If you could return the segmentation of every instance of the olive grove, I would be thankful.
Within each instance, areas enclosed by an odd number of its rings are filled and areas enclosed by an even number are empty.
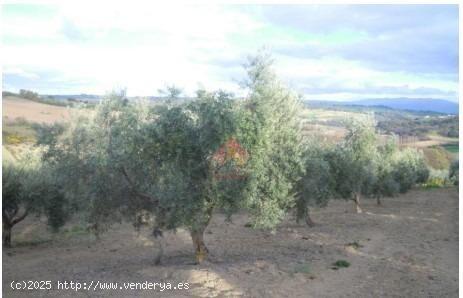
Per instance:
[[[40,152],[28,166],[3,166],[3,213],[4,245],[11,245],[11,227],[32,212],[47,216],[49,224],[55,231],[73,214],[77,214],[93,227],[97,237],[113,223],[130,220],[137,226],[141,214],[149,214],[154,219],[153,234],[160,246],[156,261],[161,262],[163,232],[184,228],[190,232],[197,263],[206,260],[208,250],[204,237],[206,229],[215,211],[224,212],[229,218],[238,210],[247,210],[252,216],[252,227],[272,229],[282,221],[288,212],[295,210],[297,218],[310,226],[314,224],[308,211],[313,206],[326,206],[330,198],[340,198],[354,201],[357,212],[361,213],[360,198],[376,198],[379,204],[381,198],[406,191],[416,184],[426,181],[428,173],[423,157],[413,149],[400,149],[392,142],[379,146],[373,118],[353,119],[346,123],[347,133],[342,141],[334,145],[325,144],[321,139],[303,137],[299,113],[302,108],[300,98],[280,82],[274,72],[271,59],[266,53],[249,58],[245,68],[248,78],[242,83],[247,95],[241,100],[226,92],[198,90],[196,98],[188,101],[176,100],[181,89],[171,87],[167,95],[171,98],[159,106],[143,100],[130,101],[124,92],[113,92],[93,108],[83,107],[76,112],[69,123],[44,126],[38,131],[38,148]]]
[[[79,211],[85,213],[89,221],[101,231],[110,224],[123,218],[134,219],[137,212],[148,211],[154,215],[156,223],[154,236],[162,236],[162,230],[174,230],[179,227],[187,227],[190,232],[198,264],[206,257],[208,250],[204,241],[204,232],[215,209],[219,208],[229,214],[244,207],[253,213],[256,227],[273,227],[283,218],[285,210],[294,204],[295,184],[302,169],[300,128],[297,120],[298,98],[280,84],[272,71],[270,58],[263,56],[250,58],[247,68],[249,79],[246,83],[249,90],[249,98],[237,104],[230,94],[221,91],[209,93],[201,92],[199,97],[191,102],[158,106],[151,106],[145,103],[129,103],[122,94],[113,94],[99,104],[94,112],[77,115],[75,120],[61,132],[55,133],[59,129],[53,129],[41,139],[40,144],[46,146],[45,161],[59,173],[60,183]]]

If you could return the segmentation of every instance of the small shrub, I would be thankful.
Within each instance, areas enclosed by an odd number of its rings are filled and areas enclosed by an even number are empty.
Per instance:
[[[450,181],[449,178],[449,171],[447,170],[437,170],[431,169],[430,172],[428,180],[422,185],[426,188],[439,188],[444,187],[448,185]]]
[[[442,145],[442,147],[451,153],[458,154],[459,150],[459,144],[457,143],[450,143]]]
[[[430,178],[424,185],[425,188],[440,188],[445,186],[446,184],[445,180],[442,179],[437,177],[433,177],[435,178]]]
[[[337,260],[333,265],[332,269],[336,270],[340,268],[346,268],[350,266],[350,263],[348,261],[344,260]]]

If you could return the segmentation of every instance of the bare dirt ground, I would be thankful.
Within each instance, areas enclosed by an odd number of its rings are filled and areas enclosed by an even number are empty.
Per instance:
[[[57,121],[67,121],[70,117],[70,109],[66,107],[57,106],[40,103],[18,97],[8,96],[2,99],[3,116],[8,118],[4,119],[8,121],[13,121],[18,118],[23,118],[28,121],[40,123],[53,123]]]
[[[3,250],[3,289],[5,297],[184,297],[417,297],[458,297],[458,191],[454,188],[429,190],[416,190],[396,198],[385,198],[382,207],[369,200],[364,200],[364,214],[354,214],[352,202],[332,201],[327,208],[314,210],[313,218],[318,224],[311,228],[296,224],[290,217],[278,227],[275,234],[244,227],[249,220],[245,213],[233,216],[233,223],[225,222],[223,217],[217,213],[204,236],[210,251],[209,261],[201,265],[194,265],[191,241],[187,232],[183,230],[165,235],[165,257],[161,265],[155,266],[152,262],[158,246],[147,228],[138,235],[129,224],[116,225],[97,242],[90,234],[73,235],[67,239],[63,235],[50,242],[25,242],[44,234],[45,225],[32,218],[14,228],[13,249]],[[137,282],[150,281],[175,283],[188,281],[190,289],[173,291],[135,290],[108,290],[86,291],[60,290],[14,291],[9,288],[12,280],[51,280],[55,288],[56,281],[78,281]],[[332,269],[332,263],[338,260],[346,260],[351,264],[349,268]]]

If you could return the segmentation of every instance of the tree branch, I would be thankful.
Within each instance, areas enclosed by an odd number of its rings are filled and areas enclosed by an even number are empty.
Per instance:
[[[131,179],[128,174],[125,168],[126,167],[121,167],[120,169],[125,179],[128,183],[132,192],[139,197],[148,201],[155,204],[155,205],[159,205],[159,200],[145,193],[138,191],[135,184]]]
[[[5,209],[6,208],[2,208],[2,220],[4,224],[11,225],[11,221],[10,217],[8,213]]]
[[[26,209],[23,214],[19,217],[16,218],[11,221],[11,226],[13,226],[19,222],[25,219],[25,218],[28,214],[29,213],[29,209]]]

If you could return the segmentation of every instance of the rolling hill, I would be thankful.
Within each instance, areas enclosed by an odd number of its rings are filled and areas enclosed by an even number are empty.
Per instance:
[[[347,107],[351,106],[366,107],[373,107],[421,112],[430,112],[446,114],[458,114],[458,103],[440,99],[433,99],[425,98],[421,99],[407,98],[379,98],[375,99],[367,99],[351,101],[330,101],[310,100],[306,101],[308,106],[317,107]]]

